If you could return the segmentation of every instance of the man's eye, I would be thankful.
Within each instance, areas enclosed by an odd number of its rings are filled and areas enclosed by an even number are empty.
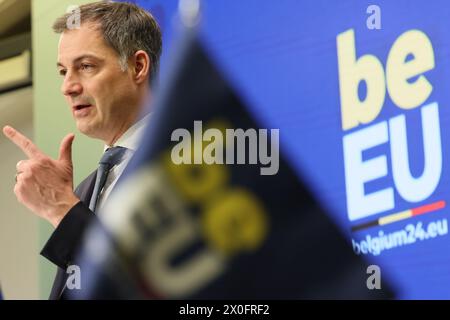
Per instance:
[[[93,69],[93,65],[87,64],[82,64],[81,67],[82,70],[89,70]]]
[[[65,76],[67,72],[66,70],[59,70],[59,75],[61,76]]]

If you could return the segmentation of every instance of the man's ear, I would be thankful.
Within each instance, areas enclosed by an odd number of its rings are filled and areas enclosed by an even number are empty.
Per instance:
[[[144,51],[143,50],[139,50],[134,54],[133,63],[134,78],[136,82],[136,83],[140,84],[146,81],[148,82],[150,71],[152,66],[151,65],[150,59],[148,54]]]

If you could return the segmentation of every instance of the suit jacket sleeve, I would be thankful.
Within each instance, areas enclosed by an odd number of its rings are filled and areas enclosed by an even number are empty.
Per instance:
[[[88,205],[93,189],[95,183],[96,171],[95,171],[85,179],[75,190],[75,194],[81,199],[66,215],[62,220],[49,239],[42,250],[41,255],[45,257],[60,268],[65,269],[73,262],[85,232],[90,224],[98,217],[89,209]]]
[[[61,268],[66,269],[74,259],[81,240],[87,228],[96,217],[92,211],[81,201],[80,201],[70,210],[62,220],[51,236],[40,253],[49,260]]]

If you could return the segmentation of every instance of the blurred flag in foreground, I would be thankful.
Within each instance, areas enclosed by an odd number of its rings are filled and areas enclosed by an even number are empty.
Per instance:
[[[169,81],[162,84],[155,106],[156,111],[140,148],[128,167],[118,188],[105,208],[101,226],[94,226],[89,233],[81,258],[82,289],[70,292],[72,298],[93,299],[111,298],[202,299],[289,299],[312,298],[392,298],[391,293],[383,281],[380,290],[368,290],[367,285],[367,265],[355,254],[291,168],[281,152],[276,164],[278,141],[277,131],[263,129],[252,117],[245,106],[210,60],[195,35],[187,36]],[[228,129],[239,129],[247,133],[244,164],[237,164],[242,145],[237,142],[231,147],[231,139],[227,138]],[[234,164],[221,164],[220,159],[226,159],[233,149]],[[175,164],[181,157],[203,164]],[[268,156],[272,156],[271,170],[268,163]],[[216,159],[215,164],[206,164],[212,159]],[[221,136],[225,145],[220,148]]]

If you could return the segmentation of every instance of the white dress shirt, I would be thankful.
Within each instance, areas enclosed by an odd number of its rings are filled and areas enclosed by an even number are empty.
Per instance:
[[[132,126],[118,139],[116,143],[112,146],[105,145],[104,150],[113,147],[118,147],[116,146],[124,147],[128,149],[125,154],[121,162],[110,170],[107,179],[103,188],[100,194],[99,198],[96,212],[103,212],[99,209],[101,209],[110,195],[112,190],[117,182],[134,153],[139,145],[140,139],[149,120],[151,114],[148,114],[141,119]]]

